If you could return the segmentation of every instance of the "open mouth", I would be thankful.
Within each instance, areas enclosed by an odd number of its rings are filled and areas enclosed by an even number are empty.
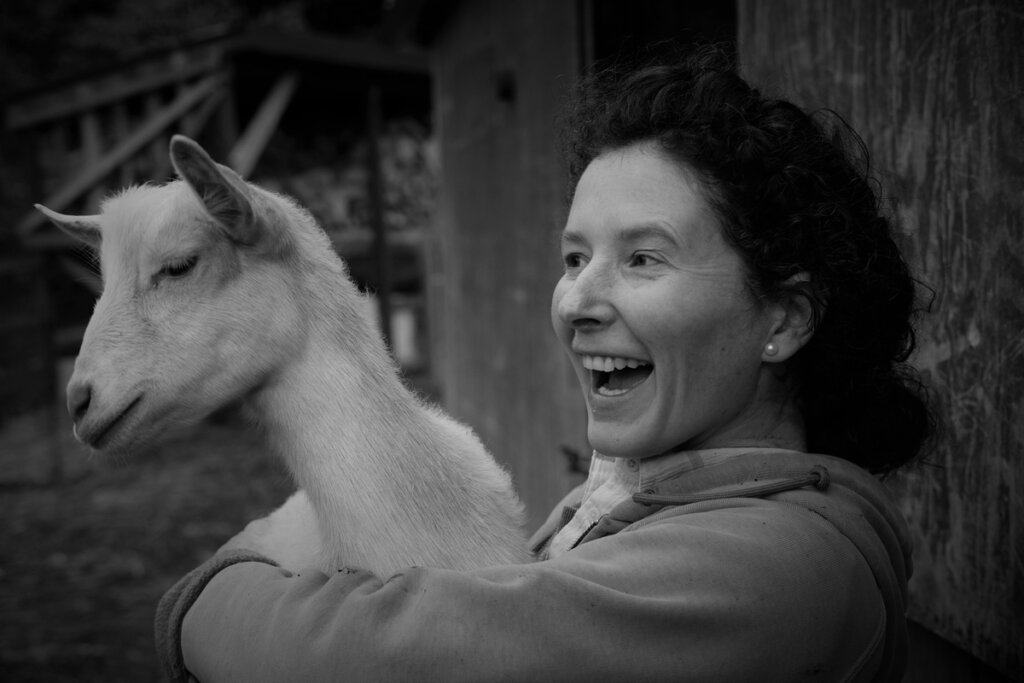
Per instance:
[[[621,396],[644,382],[653,371],[653,365],[646,361],[621,357],[610,357],[585,355],[581,357],[583,367],[591,372],[591,388],[597,395],[609,397]]]

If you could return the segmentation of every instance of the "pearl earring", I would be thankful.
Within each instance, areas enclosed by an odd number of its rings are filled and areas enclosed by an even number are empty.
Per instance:
[[[764,351],[766,355],[771,356],[775,356],[779,350],[777,345],[773,342],[768,342],[765,346]]]

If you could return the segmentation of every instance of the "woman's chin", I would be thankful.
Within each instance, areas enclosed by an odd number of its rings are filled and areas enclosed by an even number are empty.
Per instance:
[[[593,449],[604,456],[620,458],[641,458],[648,454],[646,450],[648,446],[643,438],[642,431],[634,424],[628,424],[596,423],[592,418],[588,427],[588,440]]]

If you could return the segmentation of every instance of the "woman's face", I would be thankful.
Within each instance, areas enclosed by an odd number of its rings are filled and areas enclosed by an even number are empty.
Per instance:
[[[592,447],[605,455],[640,458],[664,453],[677,447],[699,448],[747,445],[756,440],[762,392],[759,386],[765,344],[771,337],[774,310],[754,297],[745,284],[745,267],[738,252],[726,243],[718,222],[695,177],[666,156],[651,142],[606,152],[590,163],[579,181],[561,243],[565,272],[553,292],[552,322],[573,363],[589,410],[588,436]]]

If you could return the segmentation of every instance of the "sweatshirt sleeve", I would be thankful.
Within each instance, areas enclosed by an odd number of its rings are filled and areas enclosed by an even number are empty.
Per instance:
[[[591,541],[557,558],[526,565],[495,567],[469,572],[414,567],[383,580],[363,571],[344,570],[330,576],[313,570],[293,574],[263,562],[236,562],[223,567],[206,583],[182,621],[181,640],[184,667],[202,683],[233,681],[602,681],[686,680],[699,681],[787,680],[868,680],[879,662],[885,612],[870,570],[854,546],[819,517],[797,506],[750,500],[691,514],[660,515],[613,536]]]

